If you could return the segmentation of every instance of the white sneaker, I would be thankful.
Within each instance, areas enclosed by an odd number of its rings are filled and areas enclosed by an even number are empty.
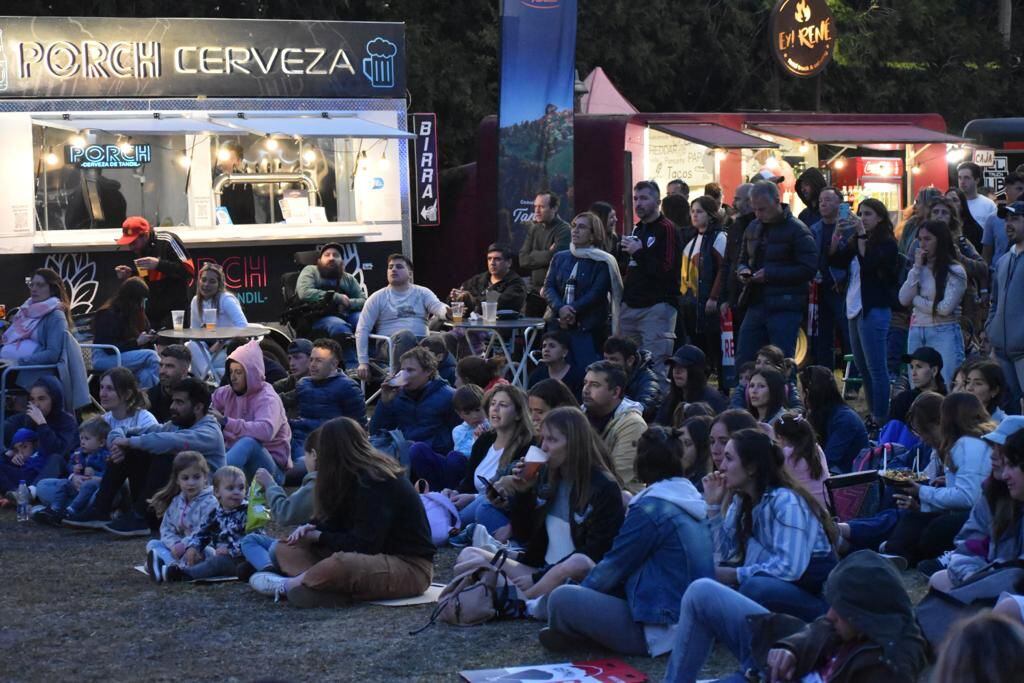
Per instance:
[[[257,592],[268,597],[273,597],[275,602],[286,596],[285,585],[288,578],[272,572],[256,572],[250,577],[249,582],[250,586]]]
[[[950,561],[953,555],[953,550],[948,550],[936,559],[943,567],[948,567]]]
[[[504,545],[491,536],[484,525],[478,523],[473,532],[472,541],[472,547],[480,548],[496,554]]]

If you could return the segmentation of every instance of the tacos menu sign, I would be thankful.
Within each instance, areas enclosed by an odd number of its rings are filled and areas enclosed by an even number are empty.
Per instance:
[[[825,0],[778,0],[772,12],[769,30],[773,54],[787,73],[797,77],[809,77],[819,74],[832,59],[836,41],[836,35],[834,18]]]
[[[326,97],[405,97],[405,61],[404,24],[396,23],[244,20],[0,17],[0,97],[165,97],[169,96]]]

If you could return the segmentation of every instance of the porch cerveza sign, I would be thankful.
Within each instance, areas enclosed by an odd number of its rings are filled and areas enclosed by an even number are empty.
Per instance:
[[[406,84],[404,26],[400,23],[194,19],[0,17],[0,97],[72,98],[89,97],[245,96],[250,97],[404,97]]]
[[[769,30],[773,53],[785,71],[796,77],[809,77],[820,73],[831,60],[835,49],[836,35],[834,18],[825,0],[778,0],[772,12]]]

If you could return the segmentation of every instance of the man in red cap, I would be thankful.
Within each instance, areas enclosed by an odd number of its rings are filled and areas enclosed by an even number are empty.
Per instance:
[[[145,279],[149,287],[149,295],[147,303],[147,317],[156,330],[171,326],[171,310],[186,310],[189,302],[188,284],[195,274],[194,263],[178,236],[171,232],[153,230],[147,220],[140,216],[129,216],[122,225],[123,235],[115,242],[119,245],[127,246],[135,256],[134,265],[119,265],[114,268],[120,281],[137,275]]]

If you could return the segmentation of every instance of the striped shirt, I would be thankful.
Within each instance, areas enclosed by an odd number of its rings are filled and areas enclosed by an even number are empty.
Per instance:
[[[826,556],[832,552],[832,546],[824,529],[804,499],[790,489],[781,487],[766,491],[752,511],[753,525],[752,535],[747,541],[743,566],[737,569],[737,578],[740,584],[756,575],[768,575],[790,583],[798,580],[805,572],[813,556]],[[737,537],[741,504],[738,495],[731,504],[723,523],[719,506],[709,506],[709,513],[716,546],[723,560],[735,560],[740,553]]]

